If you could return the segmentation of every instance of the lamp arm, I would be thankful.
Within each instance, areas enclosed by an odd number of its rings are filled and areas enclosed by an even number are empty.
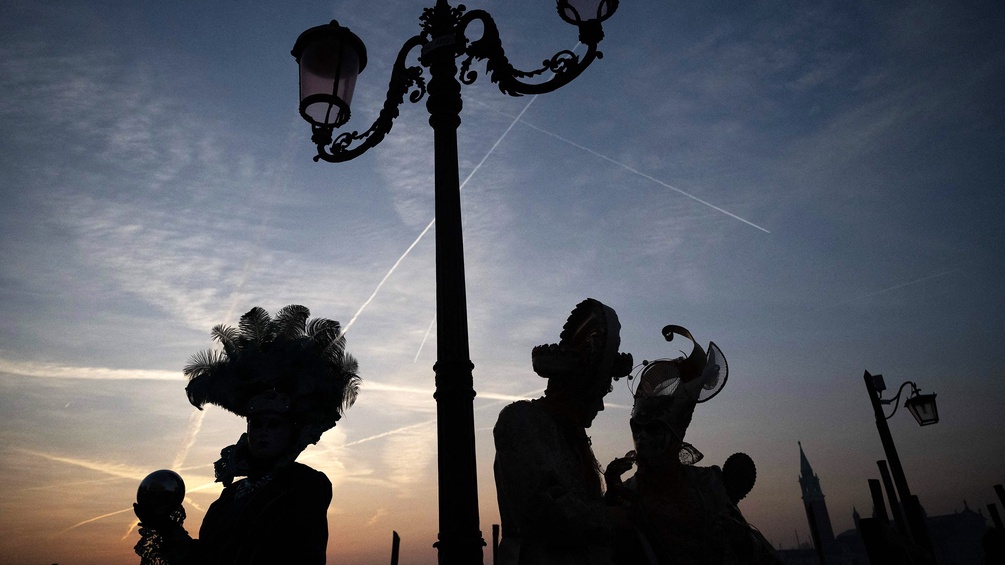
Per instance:
[[[880,400],[881,404],[894,404],[894,410],[884,419],[890,420],[896,412],[899,405],[898,403],[904,387],[910,384],[912,388],[912,395],[917,393],[918,389],[915,383],[911,381],[905,381],[900,387],[895,397],[888,400]]]
[[[581,31],[581,42],[586,35],[591,38],[586,44],[588,49],[582,59],[570,50],[560,51],[542,63],[542,68],[531,71],[523,71],[515,68],[508,60],[503,49],[497,27],[490,15],[483,10],[472,10],[462,17],[457,27],[456,41],[459,48],[459,56],[466,56],[461,63],[459,79],[463,84],[470,85],[477,79],[478,73],[470,68],[473,60],[486,60],[486,71],[493,83],[497,83],[501,92],[511,96],[519,96],[527,94],[541,94],[554,91],[575,79],[596,59],[602,58],[602,53],[596,49],[602,34],[585,34]],[[482,36],[478,40],[470,41],[465,34],[468,25],[475,20],[481,21],[483,28]],[[537,77],[549,71],[554,75],[545,82],[533,83],[526,82],[520,79]]]
[[[382,141],[393,125],[393,120],[399,116],[399,107],[403,103],[405,94],[412,90],[408,100],[413,103],[419,102],[426,95],[426,85],[421,66],[406,67],[406,60],[411,50],[418,46],[425,45],[428,41],[419,34],[406,41],[399,53],[393,66],[387,94],[384,104],[377,118],[369,128],[362,133],[355,131],[342,133],[332,141],[333,128],[329,127],[314,126],[312,139],[318,147],[318,154],[313,158],[315,162],[322,160],[329,162],[343,162],[355,158]],[[354,147],[350,147],[355,140],[363,142]]]

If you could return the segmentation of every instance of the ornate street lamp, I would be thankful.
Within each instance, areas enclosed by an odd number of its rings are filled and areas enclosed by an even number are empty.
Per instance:
[[[482,563],[483,540],[479,526],[473,411],[474,388],[468,342],[456,131],[462,106],[461,85],[471,85],[479,75],[470,66],[483,60],[488,77],[503,93],[513,96],[548,93],[574,80],[602,53],[596,48],[603,37],[602,22],[615,13],[619,0],[556,0],[559,16],[579,29],[579,41],[587,47],[582,57],[568,50],[559,51],[532,72],[515,69],[506,58],[495,23],[488,12],[450,6],[446,0],[437,0],[434,7],[425,9],[419,19],[422,31],[405,42],[393,66],[385,102],[377,118],[365,131],[345,131],[333,139],[334,130],[347,122],[355,78],[366,65],[366,50],[357,36],[336,22],[309,29],[299,36],[292,52],[300,66],[301,115],[312,125],[312,140],[317,146],[316,161],[340,162],[350,160],[379,143],[390,130],[406,95],[413,104],[429,94],[426,103],[434,133],[436,254],[437,361],[434,365],[437,409],[439,523],[439,562],[445,565]],[[472,40],[467,33],[471,23],[480,23],[481,34]],[[418,66],[408,66],[407,57],[419,47]],[[427,86],[424,69],[430,72]]]
[[[936,394],[920,394],[919,389],[913,381],[905,381],[900,387],[896,396],[891,399],[882,399],[882,394],[886,389],[885,382],[882,375],[872,375],[876,390],[879,394],[881,404],[885,405],[894,404],[894,409],[889,416],[884,416],[887,420],[893,417],[897,409],[897,405],[904,388],[909,384],[912,388],[910,396],[906,401],[904,405],[911,413],[921,427],[939,422],[936,400]]]
[[[891,473],[905,511],[908,528],[916,544],[932,554],[932,546],[923,511],[917,497],[911,493],[888,425],[887,420],[895,414],[900,396],[905,386],[910,384],[912,388],[911,396],[906,400],[905,405],[921,426],[938,423],[938,415],[935,403],[935,394],[921,395],[915,383],[908,381],[901,385],[896,396],[891,399],[882,399],[882,392],[887,389],[882,375],[873,375],[865,371],[864,380],[874,411],[878,430],[890,467]],[[889,416],[885,415],[882,406],[887,404],[894,404],[894,410]]]

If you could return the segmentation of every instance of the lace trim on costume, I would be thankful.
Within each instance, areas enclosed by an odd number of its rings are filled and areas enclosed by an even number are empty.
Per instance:
[[[141,557],[141,565],[170,565],[174,563],[180,563],[184,558],[185,548],[179,546],[179,537],[188,537],[182,526],[186,516],[183,506],[179,506],[167,519],[166,533],[160,532],[153,528],[145,526],[141,523],[138,530],[141,538],[134,547],[134,552]]]
[[[270,473],[255,479],[248,478],[238,483],[236,489],[236,498],[242,498],[248,496],[271,482],[273,478],[273,474]]]

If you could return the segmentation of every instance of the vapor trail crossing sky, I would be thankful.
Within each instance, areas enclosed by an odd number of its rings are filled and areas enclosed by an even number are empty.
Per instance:
[[[604,160],[623,168],[637,175],[678,193],[717,211],[742,222],[763,232],[771,234],[770,231],[750,221],[706,201],[692,194],[682,190],[615,159],[554,133],[539,127],[523,119],[522,111],[515,120],[539,132],[557,139],[565,143],[585,151]],[[475,102],[497,112],[498,110],[476,99]]]
[[[934,279],[941,278],[960,271],[960,268],[947,271],[941,272],[916,279],[903,283],[898,284],[873,292],[857,296],[840,301],[830,305],[829,307],[839,306],[848,303],[866,299],[906,287],[910,286]]]
[[[373,291],[343,328],[343,334],[347,333],[349,329],[367,306],[371,303],[385,283],[395,271],[401,263],[422,239],[435,223],[434,217],[395,262],[378,284]],[[467,176],[460,184],[459,190],[463,190],[467,183],[471,180],[488,158],[495,150],[517,122],[538,96],[531,97],[521,112],[517,115],[506,129]],[[418,352],[421,352],[422,346],[421,344]],[[425,344],[425,338],[422,343]]]

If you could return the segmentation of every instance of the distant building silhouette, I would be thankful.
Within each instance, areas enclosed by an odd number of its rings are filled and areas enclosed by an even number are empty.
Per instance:
[[[824,565],[869,565],[869,560],[859,529],[860,515],[853,506],[852,516],[856,527],[838,535],[834,535],[819,478],[813,471],[799,442],[800,458],[800,484],[804,506],[815,547],[823,547]],[[936,561],[941,565],[982,565],[982,554],[981,539],[989,527],[983,513],[972,511],[964,500],[964,509],[950,514],[925,517],[934,547]],[[778,549],[779,558],[787,565],[821,565],[818,551],[810,548],[804,543],[797,549]]]
[[[966,565],[982,563],[982,551],[981,540],[988,527],[987,521],[983,514],[970,509],[964,500],[964,509],[955,513],[938,516],[927,517],[927,524],[931,537],[936,559],[940,565]]]

